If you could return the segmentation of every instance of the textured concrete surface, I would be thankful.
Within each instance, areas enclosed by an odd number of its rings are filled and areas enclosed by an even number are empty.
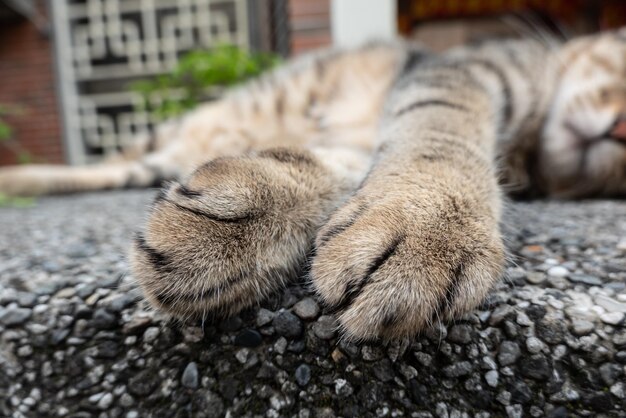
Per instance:
[[[142,300],[128,272],[125,253],[133,232],[138,229],[153,191],[126,191],[39,199],[32,209],[0,208],[0,416],[23,417],[69,416],[74,417],[280,417],[396,416],[419,417],[624,416],[626,408],[626,202],[612,201],[511,203],[505,225],[513,260],[504,279],[481,308],[454,323],[437,326],[412,340],[387,344],[353,345],[337,337],[333,320],[300,285],[294,285],[265,304],[228,320],[182,324],[151,311]]]

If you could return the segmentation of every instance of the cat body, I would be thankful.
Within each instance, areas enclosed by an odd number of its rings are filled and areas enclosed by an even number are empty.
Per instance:
[[[140,159],[87,168],[28,167],[0,171],[0,190],[11,193],[69,191],[147,185],[163,179],[179,179],[164,187],[152,206],[145,229],[138,235],[130,252],[133,271],[151,304],[180,317],[236,313],[278,290],[309,261],[311,285],[328,310],[334,312],[345,336],[358,339],[409,337],[437,320],[454,318],[476,307],[502,275],[506,257],[500,229],[503,192],[568,197],[626,195],[626,30],[561,42],[520,40],[479,43],[436,55],[405,43],[375,44],[352,51],[327,51],[304,57],[162,128],[156,141],[165,145]]]

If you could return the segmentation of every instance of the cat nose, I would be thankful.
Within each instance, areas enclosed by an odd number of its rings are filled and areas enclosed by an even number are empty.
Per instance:
[[[610,137],[616,140],[622,141],[626,142],[626,116],[621,116],[616,122],[610,131]]]

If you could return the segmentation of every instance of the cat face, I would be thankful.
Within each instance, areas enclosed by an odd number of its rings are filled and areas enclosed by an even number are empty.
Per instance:
[[[603,196],[626,195],[626,28],[617,31],[572,41],[565,46],[561,59],[563,70],[552,106],[546,121],[540,145],[539,156],[540,174],[549,194],[564,197]]]

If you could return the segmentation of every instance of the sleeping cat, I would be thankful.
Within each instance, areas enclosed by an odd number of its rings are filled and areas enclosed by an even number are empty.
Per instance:
[[[477,306],[501,276],[506,257],[499,227],[503,192],[558,197],[615,196],[626,195],[626,29],[560,43],[517,40],[490,42],[462,47],[437,55],[405,43],[375,44],[352,51],[329,50],[305,56],[159,129],[153,141],[161,148],[138,159],[83,168],[39,166],[0,170],[0,191],[15,194],[50,193],[150,185],[161,180],[177,179],[163,188],[152,205],[145,230],[136,237],[131,252],[132,269],[151,304],[178,317],[236,313],[281,288],[310,259],[310,281],[320,300],[335,313],[345,336],[357,339],[409,337],[437,320],[457,317]]]

